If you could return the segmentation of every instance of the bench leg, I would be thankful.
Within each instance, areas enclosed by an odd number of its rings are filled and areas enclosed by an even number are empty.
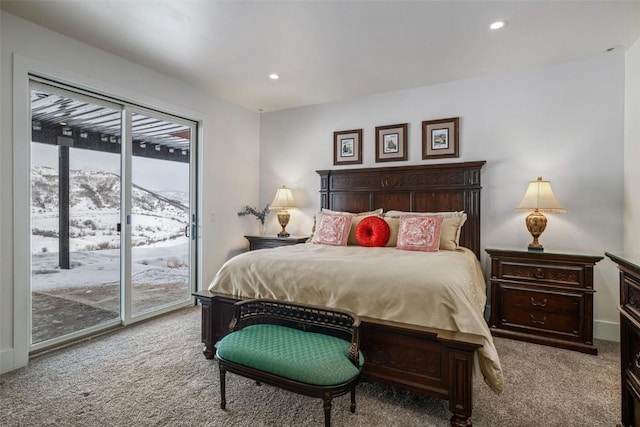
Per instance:
[[[323,399],[324,406],[325,423],[325,427],[330,427],[331,421],[331,406],[332,396],[331,392],[325,392]]]
[[[351,390],[351,403],[350,407],[351,413],[355,413],[356,408],[355,389],[355,385]]]
[[[220,406],[223,411],[226,407],[226,372],[222,365],[219,365],[220,377],[220,385],[221,401]]]

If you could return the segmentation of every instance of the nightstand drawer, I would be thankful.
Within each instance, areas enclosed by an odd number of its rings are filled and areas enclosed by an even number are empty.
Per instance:
[[[580,265],[575,267],[564,265],[555,266],[551,264],[544,265],[502,261],[498,270],[497,278],[526,281],[531,281],[540,284],[558,285],[567,286],[584,287],[584,270]]]
[[[577,316],[563,313],[543,312],[545,311],[523,309],[514,307],[507,307],[504,311],[501,321],[502,327],[517,330],[531,331],[533,330],[574,336],[578,337],[580,334],[580,323]]]
[[[627,362],[625,369],[631,377],[632,376],[636,384],[640,384],[640,331],[633,326],[632,326],[625,330],[629,331],[626,336],[628,340],[628,353],[622,356],[622,360]],[[634,324],[626,319],[623,319],[630,325]],[[621,351],[625,351],[625,349],[621,347]]]
[[[582,295],[556,292],[545,292],[522,288],[503,286],[501,292],[501,311],[499,315],[501,327],[512,329],[522,329],[530,332],[534,330],[576,336],[580,336],[581,314],[583,307],[583,300]]]
[[[281,241],[275,240],[265,240],[267,241],[251,242],[250,250],[265,249],[275,248],[277,247],[291,245],[298,243],[290,241],[282,240]]]
[[[578,316],[580,311],[582,299],[581,295],[573,294],[544,292],[536,290],[523,288],[516,288],[503,285],[501,294],[502,298],[502,307],[511,307],[517,309],[523,309],[544,312],[548,312],[565,313],[571,316]]]
[[[621,304],[627,314],[633,317],[636,321],[640,322],[640,283],[634,278],[628,275],[625,275],[621,280],[620,286]]]

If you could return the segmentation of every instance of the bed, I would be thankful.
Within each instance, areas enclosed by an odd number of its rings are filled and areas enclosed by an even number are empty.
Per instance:
[[[400,251],[393,248],[337,247],[310,243],[245,253],[224,264],[208,290],[194,293],[202,305],[202,340],[205,345],[204,355],[209,358],[214,356],[216,342],[226,334],[233,312],[233,304],[240,299],[263,297],[341,308],[353,311],[361,317],[361,345],[366,358],[364,379],[401,387],[422,394],[448,400],[452,426],[471,426],[472,400],[472,377],[476,360],[488,385],[496,392],[502,391],[502,376],[499,360],[482,314],[486,297],[481,269],[478,260],[480,249],[480,171],[485,162],[473,162],[381,168],[319,170],[321,207],[335,211],[362,212],[378,209],[418,212],[465,211],[467,218],[459,236],[460,249],[452,251],[441,251],[430,254]],[[431,273],[408,274],[415,264],[415,256],[418,263],[430,260],[426,267]],[[439,287],[445,296],[434,298],[428,295]],[[452,261],[461,268],[450,268]]]

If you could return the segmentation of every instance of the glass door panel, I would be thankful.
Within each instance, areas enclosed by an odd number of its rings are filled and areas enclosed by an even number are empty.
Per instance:
[[[102,101],[38,83],[31,82],[31,117],[32,121],[31,168],[31,345],[82,332],[120,319],[120,238],[117,228],[120,216],[120,178],[121,108]]]
[[[131,123],[132,146],[131,173],[131,313],[133,317],[164,307],[189,301],[191,289],[190,270],[191,240],[190,155],[194,129],[193,125],[179,123],[175,120],[163,118],[150,114],[133,113]]]

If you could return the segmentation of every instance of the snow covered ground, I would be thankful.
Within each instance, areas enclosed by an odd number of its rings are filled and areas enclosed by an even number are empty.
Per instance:
[[[42,291],[65,288],[71,288],[120,283],[120,249],[107,249],[105,250],[79,251],[71,251],[70,258],[71,268],[67,270],[58,268],[58,253],[54,252],[39,253],[32,255],[32,291]],[[153,244],[155,246],[136,247],[132,249],[132,283],[146,283],[150,285],[164,283],[188,283],[188,240],[185,236],[171,241]]]

